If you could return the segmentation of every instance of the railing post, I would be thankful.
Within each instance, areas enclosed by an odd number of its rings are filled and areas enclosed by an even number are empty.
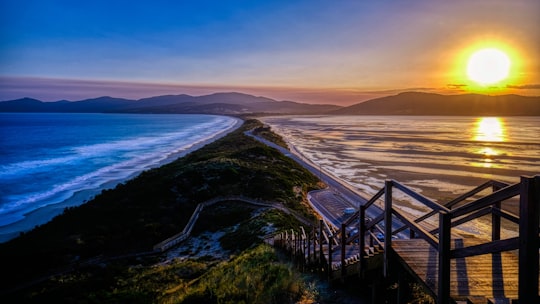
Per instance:
[[[365,268],[365,260],[364,262],[365,254],[365,235],[366,231],[365,226],[365,206],[361,205],[359,209],[359,252],[360,261],[359,264],[360,270],[359,268],[359,273],[360,275]]]
[[[291,244],[292,258],[294,262],[296,258],[296,243],[295,245],[296,240],[295,236],[294,231],[295,230],[291,229]]]
[[[392,180],[385,180],[385,202],[384,219],[384,223],[385,227],[384,228],[385,232],[384,239],[385,240],[384,245],[384,267],[383,272],[385,277],[389,277],[389,251],[391,247],[392,231]]]
[[[492,211],[492,241],[499,240],[500,240],[501,220],[500,216],[496,213]],[[492,206],[495,208],[501,209],[501,203],[500,201],[496,203]],[[494,192],[500,189],[495,185],[492,186],[492,191]]]
[[[311,262],[311,235],[313,234],[312,231],[314,230],[310,230],[307,236],[307,264],[310,264]]]
[[[328,281],[331,282],[333,269],[332,268],[333,259],[332,258],[333,253],[332,248],[332,240],[333,236],[329,236],[328,247],[328,257],[327,261],[328,263],[327,267],[328,273]]]
[[[318,222],[320,223],[319,228],[319,258],[320,266],[321,268],[324,264],[323,244],[323,221],[322,219]]]
[[[540,242],[538,236],[539,231],[540,201],[540,176],[529,178],[521,176],[520,203],[519,243],[519,271],[518,292],[520,303],[527,300],[531,303],[538,303],[538,295],[539,251]]]
[[[293,236],[294,238],[293,242],[294,246],[294,260],[298,265],[298,247],[299,249],[298,242],[298,238],[299,234],[295,232],[293,232]]]
[[[289,247],[289,243],[290,245],[288,233],[289,232],[285,231],[285,238],[284,247],[288,254]]]
[[[341,226],[341,279],[344,280],[346,273],[345,263],[346,245],[347,238],[346,229],[346,225],[342,223]]]
[[[415,237],[415,231],[413,229],[409,228],[409,237],[410,239],[414,239]]]
[[[438,303],[448,304],[450,300],[450,264],[451,224],[451,214],[444,211],[439,211],[439,233],[438,254],[439,258],[438,265],[438,293],[437,297]]]

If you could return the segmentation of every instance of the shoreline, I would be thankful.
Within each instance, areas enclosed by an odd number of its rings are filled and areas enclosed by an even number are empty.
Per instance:
[[[326,167],[318,165],[312,157],[308,154],[303,153],[293,142],[287,134],[280,133],[274,129],[273,131],[280,135],[287,144],[292,153],[312,164],[312,166],[317,167],[327,175],[331,176],[341,184],[346,185],[359,195],[363,197],[367,200],[373,196],[377,190],[384,186],[384,179],[389,177],[391,171],[392,178],[402,183],[434,201],[442,204],[482,184],[485,180],[478,176],[472,175],[463,176],[445,175],[443,174],[435,178],[424,172],[412,172],[404,170],[388,170],[392,167],[380,161],[374,162],[379,170],[378,174],[371,174],[367,171],[361,178],[349,179],[345,176],[339,174],[339,169],[335,172],[329,171]],[[410,199],[408,196],[396,193],[396,206],[416,219],[429,211],[426,207]],[[470,223],[459,228],[456,228],[463,237],[477,237],[483,234],[490,229],[490,220],[483,218],[475,220],[474,224]],[[512,237],[516,236],[516,226],[503,220],[501,224],[501,234],[505,237]],[[515,199],[505,201],[503,209],[517,215],[519,214],[519,202]],[[455,186],[450,189],[441,186],[442,182]],[[487,194],[488,190],[485,190],[475,197],[477,198]],[[513,184],[518,181],[503,180],[509,184]],[[434,219],[428,219],[426,223],[433,224]],[[399,162],[391,161],[392,165],[400,164]],[[381,183],[380,187],[375,186],[376,183]],[[425,181],[433,181],[429,184]],[[447,179],[440,179],[444,176]],[[381,173],[387,173],[382,176]]]
[[[164,159],[154,165],[146,166],[139,171],[133,173],[123,178],[106,181],[97,187],[89,189],[82,189],[73,193],[70,197],[62,201],[44,206],[25,213],[24,218],[9,224],[0,227],[0,244],[15,238],[24,232],[30,231],[37,226],[45,224],[49,222],[58,215],[62,214],[65,208],[79,206],[92,200],[95,196],[99,195],[102,191],[115,188],[119,184],[128,181],[140,175],[143,171],[161,167],[174,161],[200,148],[223,137],[237,129],[242,125],[242,119],[231,116],[226,116],[236,120],[231,126],[219,132],[208,138],[190,144],[169,155]]]

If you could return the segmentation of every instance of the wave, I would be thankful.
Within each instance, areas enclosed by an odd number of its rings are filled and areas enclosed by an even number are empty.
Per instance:
[[[30,190],[24,189],[22,184],[19,193],[14,192],[8,193],[0,191],[0,226],[5,226],[23,219],[27,213],[33,210],[64,201],[74,196],[78,192],[91,189],[103,189],[104,185],[111,187],[136,175],[145,170],[162,165],[192,148],[232,129],[238,123],[237,119],[217,117],[205,123],[199,123],[177,131],[150,136],[138,136],[127,139],[121,139],[108,142],[74,146],[69,149],[70,154],[39,160],[24,161],[0,166],[0,184],[17,183],[27,183],[29,178],[35,177],[42,173],[48,180],[46,187]],[[50,173],[55,171],[56,175]]]

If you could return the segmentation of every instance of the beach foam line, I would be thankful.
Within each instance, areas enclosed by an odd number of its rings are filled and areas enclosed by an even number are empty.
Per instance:
[[[90,187],[85,187],[74,190],[62,200],[54,203],[50,203],[30,211],[26,210],[21,210],[21,212],[8,214],[4,219],[15,219],[15,221],[0,226],[0,243],[5,242],[17,236],[22,232],[31,230],[37,225],[45,224],[55,217],[63,212],[65,208],[80,205],[93,198],[104,190],[113,188],[120,183],[124,182],[137,176],[145,170],[162,166],[188,154],[204,146],[225,136],[238,128],[242,125],[243,120],[233,117],[227,117],[231,121],[222,129],[218,130],[214,133],[178,148],[162,157],[158,161],[131,172],[124,176],[119,176],[103,181]]]

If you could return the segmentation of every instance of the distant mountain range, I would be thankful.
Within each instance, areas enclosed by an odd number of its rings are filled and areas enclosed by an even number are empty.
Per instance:
[[[324,105],[307,104],[290,101],[278,101],[268,98],[239,93],[217,93],[203,96],[177,95],[167,95],[135,100],[107,97],[102,97],[77,101],[69,101],[43,102],[35,99],[27,98],[0,102],[0,112],[53,112],[76,113],[172,113],[195,114],[213,114],[230,115],[260,113],[265,114],[311,114],[346,115],[435,115],[478,116],[540,116],[540,96],[531,97],[515,95],[492,96],[476,94],[447,95],[413,92],[406,92],[401,94],[374,99],[346,107],[328,104]]]
[[[102,97],[72,102],[68,101],[44,102],[29,98],[0,102],[0,112],[50,112],[73,113],[172,113],[195,114],[218,114],[227,115],[253,113],[298,114],[322,114],[342,107],[334,105],[320,105],[306,104],[289,101],[278,101],[268,98],[255,96],[239,93],[216,93],[203,96],[177,95],[166,95],[134,100],[109,97]]]
[[[406,92],[395,95],[374,99],[330,112],[329,114],[338,115],[437,115],[460,116],[540,116],[540,96],[528,97],[530,96],[510,95],[491,96],[476,94],[448,95],[443,95],[430,93]]]

